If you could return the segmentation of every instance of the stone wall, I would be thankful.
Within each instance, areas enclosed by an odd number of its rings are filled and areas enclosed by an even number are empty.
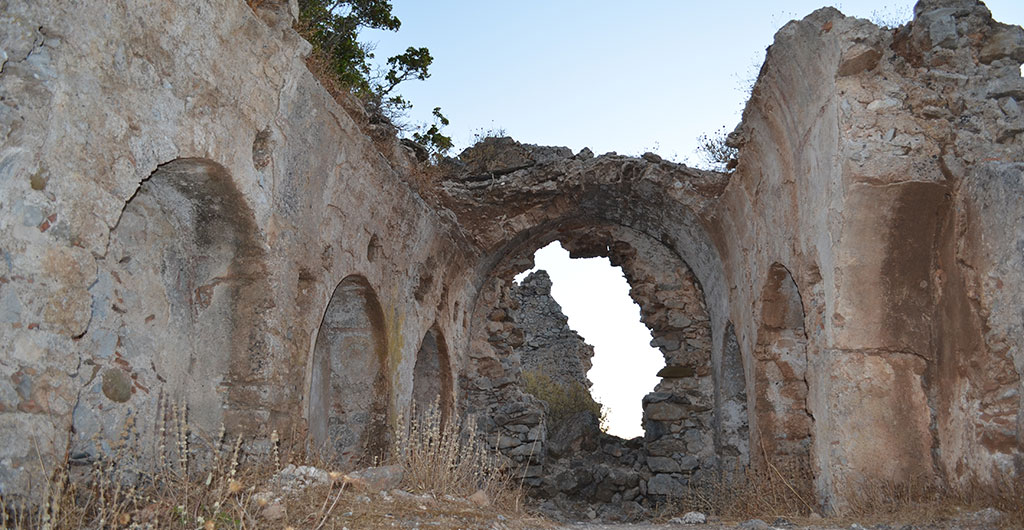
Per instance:
[[[433,169],[439,180],[429,184],[411,151],[364,123],[356,103],[337,104],[303,64],[310,47],[291,29],[295,5],[264,1],[256,11],[234,0],[201,0],[186,3],[6,2],[0,12],[0,413],[0,493],[23,491],[66,453],[85,462],[104,456],[92,434],[116,437],[126,417],[136,416],[143,439],[152,440],[177,405],[187,407],[195,431],[245,433],[259,452],[273,431],[350,465],[385,449],[387,433],[432,393],[444,409],[476,415],[496,446],[513,433],[529,477],[539,478],[538,449],[548,438],[541,405],[519,390],[520,363],[513,350],[524,340],[507,287],[536,249],[558,238],[577,255],[606,255],[622,265],[670,369],[648,406],[650,428],[677,445],[665,465],[720,469],[729,462],[790,461],[809,468],[823,507],[837,506],[866,480],[919,481],[994,487],[1024,475],[1024,314],[1022,122],[1024,29],[999,24],[974,0],[924,0],[915,7],[915,21],[894,31],[824,8],[779,30],[732,142],[740,151],[734,174],[694,170],[649,154],[636,158],[490,139]],[[342,395],[350,370],[372,382],[358,395]],[[679,484],[685,474],[666,471]]]
[[[517,327],[523,331],[523,342],[515,349],[520,359],[521,369],[524,373],[531,372],[547,376],[555,383],[567,388],[576,384],[588,389],[592,384],[586,375],[592,366],[593,347],[585,342],[582,337],[568,326],[568,320],[551,294],[552,282],[546,271],[538,270],[523,279],[521,283],[513,288],[511,294],[519,307],[515,310]]]
[[[465,351],[466,309],[473,299],[467,281],[467,251],[454,224],[406,184],[416,159],[395,142],[375,142],[328,94],[303,64],[310,47],[292,31],[288,6],[270,2],[257,14],[241,2],[214,0],[182,3],[5,3],[0,16],[0,169],[0,324],[0,494],[40,488],[47,469],[66,453],[85,463],[104,455],[92,442],[95,433],[116,440],[127,416],[134,416],[146,448],[177,405],[187,406],[191,430],[213,437],[223,424],[230,433],[244,433],[258,452],[274,429],[285,439],[328,441],[325,432],[352,433],[358,447],[383,445],[360,437],[364,414],[353,425],[333,414],[340,400],[324,397],[349,367],[345,344],[371,343],[376,353],[364,362],[376,382],[363,399],[374,417],[372,433],[388,432],[409,405],[417,353],[428,328],[440,331],[455,351]],[[338,296],[357,283],[360,310],[347,311]],[[362,333],[344,331],[346,315],[356,318]],[[325,318],[329,306],[340,308],[339,319]],[[458,359],[453,358],[444,373],[458,373]],[[328,338],[348,332],[352,341]]]
[[[1015,220],[1020,207],[1005,208],[981,189],[995,186],[1011,194],[1021,150],[1013,110],[1021,94],[1022,29],[994,23],[985,7],[969,0],[918,3],[913,22],[893,32],[825,8],[779,31],[732,143],[741,146],[739,165],[714,215],[722,221],[714,230],[729,276],[731,317],[745,362],[752,445],[757,436],[776,436],[774,426],[798,419],[800,434],[811,421],[809,452],[820,499],[837,503],[866,480],[978,482],[994,487],[1020,473],[1020,349],[1007,332],[1020,324],[1000,303],[1018,297],[1022,285],[1005,282],[991,258],[1016,260],[1005,252],[1021,240],[1000,229],[981,235],[980,225],[993,226],[995,210]],[[771,326],[765,316],[776,297],[770,284],[781,266],[791,275],[802,307],[806,362],[797,357],[789,399],[772,401],[769,386],[775,378],[758,376],[765,361],[774,364],[793,353],[756,354],[786,334],[787,349],[801,341],[800,325]],[[794,406],[801,396],[799,370],[807,384],[806,407]],[[1001,331],[993,334],[983,322],[995,314]],[[772,402],[774,411],[757,410]]]

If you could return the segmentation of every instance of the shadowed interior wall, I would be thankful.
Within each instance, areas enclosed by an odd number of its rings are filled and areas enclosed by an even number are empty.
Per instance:
[[[246,203],[223,167],[206,159],[179,159],[160,166],[141,186],[126,206],[112,236],[106,258],[99,261],[100,275],[91,289],[94,298],[92,327],[82,339],[90,343],[92,371],[75,412],[75,427],[84,443],[88,443],[85,434],[102,430],[116,433],[126,413],[145,411],[157,419],[157,401],[187,407],[190,428],[210,436],[224,425],[235,431],[238,409],[259,409],[258,400],[250,400],[235,390],[246,386],[259,386],[264,351],[258,338],[262,326],[261,311],[267,307],[262,249],[254,242],[255,225]],[[158,421],[139,422],[142,430],[156,429]],[[100,411],[119,411],[100,418]]]
[[[418,352],[413,372],[414,379],[412,397],[414,407],[417,414],[425,412],[431,407],[437,405],[442,423],[446,422],[451,413],[454,404],[453,387],[450,362],[447,345],[441,332],[435,325],[428,330],[424,337]]]
[[[753,433],[755,462],[761,465],[769,464],[794,470],[809,471],[812,418],[807,409],[807,338],[804,326],[804,313],[798,288],[788,270],[777,262],[772,266],[762,295],[761,324],[755,349],[755,394],[754,399],[756,428]]]
[[[383,327],[384,317],[377,298],[368,282],[362,276],[349,276],[339,283],[328,304],[318,332],[314,349],[309,404],[309,426],[312,440],[326,457],[346,468],[363,463],[372,463],[373,458],[383,456],[388,446],[388,420],[389,386],[387,375],[386,341]]]

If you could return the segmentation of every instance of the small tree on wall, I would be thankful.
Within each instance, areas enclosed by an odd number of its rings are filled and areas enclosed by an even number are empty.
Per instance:
[[[401,130],[409,130],[401,121],[413,104],[395,91],[398,86],[408,80],[424,80],[430,77],[429,68],[434,60],[427,47],[408,47],[405,52],[388,58],[383,69],[374,69],[371,62],[374,58],[373,46],[358,39],[360,31],[365,28],[398,31],[402,22],[392,14],[392,4],[387,0],[300,0],[300,20],[303,34],[313,45],[315,53],[324,56],[336,81],[363,101],[370,113],[371,121],[390,124]],[[433,113],[436,119],[434,124],[420,126],[421,132],[413,134],[413,141],[422,145],[432,152],[443,156],[452,146],[451,138],[442,134],[440,129],[449,123],[436,107]]]

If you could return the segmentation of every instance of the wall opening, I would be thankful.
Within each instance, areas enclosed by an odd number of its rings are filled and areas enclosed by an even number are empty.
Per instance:
[[[807,338],[804,325],[804,312],[798,287],[789,271],[777,262],[771,268],[762,294],[760,327],[754,351],[755,376],[754,380],[755,392],[754,400],[756,428],[752,434],[752,459],[755,464],[763,466],[768,463],[810,477],[810,456],[813,419],[807,408]]]
[[[723,403],[718,400],[712,364],[711,323],[701,285],[686,263],[669,247],[643,233],[622,226],[600,225],[551,234],[557,242],[535,252],[535,259],[512,257],[507,267],[513,270],[535,264],[538,271],[519,274],[507,300],[496,296],[497,308],[488,315],[487,341],[496,346],[501,367],[520,365],[526,391],[532,383],[524,375],[538,370],[565,383],[594,381],[593,394],[606,406],[610,400],[600,389],[601,375],[632,415],[624,433],[612,422],[608,433],[621,438],[602,436],[574,421],[547,421],[547,457],[553,474],[562,466],[587,465],[576,461],[609,444],[624,455],[627,468],[638,464],[647,486],[645,497],[661,499],[677,495],[688,486],[713,477],[723,462],[720,452],[746,465],[746,421],[744,398],[743,370],[732,366],[724,376],[732,379],[725,401],[734,413],[725,423],[733,430],[724,437],[717,417]],[[529,435],[516,441],[515,430],[502,425],[496,438],[514,453],[529,442]],[[605,279],[572,269],[575,264],[586,264],[605,271]],[[528,477],[527,482],[562,491],[563,483]],[[594,297],[607,291],[617,281],[619,299],[610,302]],[[636,327],[632,343],[622,341],[628,320]],[[490,377],[480,388],[497,387],[507,377]],[[560,284],[577,283],[576,292],[559,295]],[[577,312],[593,315],[590,323],[574,317]],[[603,337],[611,337],[611,347],[602,352]],[[519,356],[505,358],[501,352],[510,350]],[[583,334],[595,347],[588,346],[574,329]],[[554,271],[567,265],[568,272],[558,275]],[[626,310],[620,313],[612,312],[613,305]],[[649,352],[643,363],[637,353]],[[601,374],[602,361],[611,368]],[[511,319],[505,317],[505,307],[510,308]],[[566,494],[578,495],[570,487]],[[610,417],[616,413],[614,400]]]
[[[521,309],[520,314],[534,314],[525,318],[547,317],[558,321],[566,329],[538,329],[526,322],[525,350],[530,352],[522,358],[524,372],[537,371],[550,375],[557,383],[564,385],[578,382],[589,388],[594,398],[603,405],[607,417],[605,428],[608,433],[627,439],[644,435],[642,401],[658,382],[657,372],[666,364],[661,353],[649,345],[652,335],[640,320],[639,307],[630,297],[630,287],[619,267],[613,267],[607,258],[570,259],[570,254],[556,241],[535,252],[536,268],[517,275],[516,279],[520,286],[534,270],[543,270],[551,280],[541,287],[543,279],[528,281],[542,297],[552,296],[558,304],[554,307],[539,304]],[[568,318],[550,314],[558,310]],[[551,321],[537,323],[552,326]]]
[[[413,384],[412,401],[415,414],[421,414],[436,406],[442,426],[446,424],[451,415],[454,406],[453,385],[449,355],[444,336],[436,324],[426,332],[417,355],[413,373]]]
[[[388,377],[386,337],[384,330],[384,316],[375,293],[365,278],[358,276],[349,276],[339,283],[328,303],[318,332],[314,349],[309,398],[309,431],[314,447],[323,452],[325,457],[345,468],[372,464],[375,459],[384,457],[389,446],[389,417],[390,385]]]

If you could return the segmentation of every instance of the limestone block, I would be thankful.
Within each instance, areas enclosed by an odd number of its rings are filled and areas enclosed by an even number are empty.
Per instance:
[[[1024,62],[1024,29],[1020,26],[1004,26],[991,34],[980,51],[980,60],[984,63],[988,64],[996,60],[1008,57],[1018,62]]]
[[[659,421],[673,421],[678,420],[688,415],[689,409],[686,405],[664,401],[648,404],[644,409],[645,415],[648,420]]]
[[[878,63],[882,56],[882,52],[877,47],[868,45],[861,43],[856,43],[843,52],[838,70],[836,75],[843,76],[852,76],[873,69]]]

